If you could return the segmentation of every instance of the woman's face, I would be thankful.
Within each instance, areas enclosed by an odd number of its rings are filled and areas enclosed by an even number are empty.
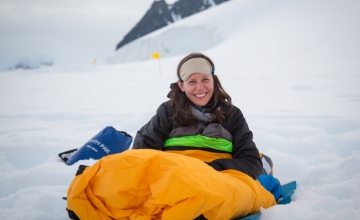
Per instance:
[[[192,103],[196,105],[203,106],[207,104],[211,98],[213,94],[214,90],[214,82],[212,74],[205,75],[197,73],[193,73],[186,81],[182,82],[178,81],[178,84],[180,88],[186,95],[191,101]]]

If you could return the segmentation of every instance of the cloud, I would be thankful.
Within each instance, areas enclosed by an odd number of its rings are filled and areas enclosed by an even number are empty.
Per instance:
[[[114,51],[116,45],[123,37],[141,18],[150,7],[152,0],[136,0],[128,1],[106,0],[102,1],[86,0],[70,1],[72,0],[54,0],[50,1],[44,0],[35,0],[31,1],[23,0],[6,0],[0,2],[0,25],[1,29],[0,38],[0,67],[13,64],[14,60],[35,54],[47,54],[55,59],[55,65],[58,60],[65,63],[72,61],[79,62],[82,56],[88,55],[100,59],[107,59]]]

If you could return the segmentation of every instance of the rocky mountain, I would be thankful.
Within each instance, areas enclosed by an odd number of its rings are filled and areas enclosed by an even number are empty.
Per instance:
[[[174,22],[192,15],[227,1],[230,0],[179,0],[173,4],[169,5],[163,0],[155,0],[149,9],[142,18],[136,25],[116,46],[116,50],[128,43],[134,40],[154,31]]]

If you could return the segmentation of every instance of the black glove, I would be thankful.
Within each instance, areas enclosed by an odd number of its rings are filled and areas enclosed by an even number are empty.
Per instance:
[[[206,164],[210,166],[214,169],[218,171],[219,171],[223,170],[221,166],[219,164],[212,162],[205,162]]]

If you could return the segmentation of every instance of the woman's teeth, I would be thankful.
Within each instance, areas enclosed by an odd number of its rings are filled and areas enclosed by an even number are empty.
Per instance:
[[[207,94],[205,93],[201,94],[195,94],[196,97],[200,98],[205,96]]]

